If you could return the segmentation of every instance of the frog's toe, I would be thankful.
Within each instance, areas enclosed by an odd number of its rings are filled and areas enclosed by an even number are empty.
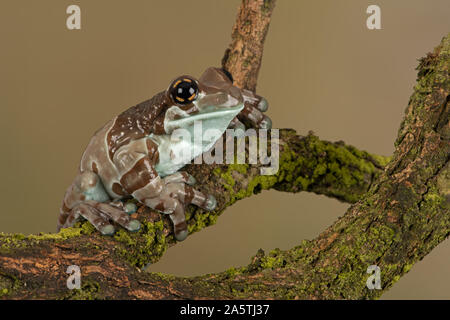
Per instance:
[[[266,116],[265,115],[264,120],[263,118],[259,124],[259,128],[262,129],[270,130],[272,127],[272,122],[270,118]]]
[[[246,128],[244,124],[242,122],[238,121],[233,125],[234,132],[233,130],[233,137],[240,138],[244,137],[245,135]],[[227,136],[228,138],[228,133]]]
[[[181,241],[185,240],[188,235],[188,230],[186,229],[182,230],[178,231],[180,232],[175,233],[175,237],[177,241]]]
[[[132,202],[129,202],[124,205],[124,211],[129,214],[131,215],[132,214],[136,212],[137,210],[137,206],[136,204]]]
[[[196,181],[195,177],[191,176],[193,175],[188,174],[188,178],[187,179],[186,184],[191,185],[191,186],[196,184],[197,181]]]
[[[115,233],[115,229],[114,226],[109,224],[110,225],[106,225],[102,227],[101,227],[99,231],[104,235],[111,236]]]
[[[90,200],[83,203],[78,204],[75,208],[72,209],[76,216],[80,216],[84,218],[89,221],[92,225],[104,235],[113,235],[115,231],[114,226],[110,223],[108,218],[104,215],[103,215],[101,210],[98,210],[97,206],[99,205],[97,202]],[[129,216],[124,213],[127,217]]]
[[[264,112],[268,110],[268,105],[269,107],[268,101],[264,98],[262,97],[260,101],[257,106],[257,109],[261,111],[262,112]]]
[[[129,214],[123,210],[109,204],[103,203],[92,203],[90,204],[110,219],[117,223],[128,230],[134,232],[140,230],[140,222],[136,220],[131,218]],[[100,228],[101,233],[109,232],[109,228],[105,232]]]
[[[127,224],[126,229],[132,232],[136,232],[140,230],[141,226],[140,222],[137,220],[132,220]]]
[[[217,201],[215,197],[212,195],[208,195],[208,196],[205,202],[204,208],[209,211],[211,211],[215,209],[217,205]]]

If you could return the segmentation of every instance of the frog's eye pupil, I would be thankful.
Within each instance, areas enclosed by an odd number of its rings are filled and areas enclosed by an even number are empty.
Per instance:
[[[181,104],[188,104],[193,102],[197,98],[198,92],[198,88],[197,84],[194,80],[187,78],[179,79],[174,82],[171,89],[171,94],[172,98],[176,103]]]

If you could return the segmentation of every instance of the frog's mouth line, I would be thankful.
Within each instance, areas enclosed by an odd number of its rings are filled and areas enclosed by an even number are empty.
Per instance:
[[[209,120],[219,118],[229,119],[227,124],[244,108],[244,104],[241,103],[234,107],[228,107],[223,109],[211,108],[210,111],[200,113],[183,118],[167,121],[166,125],[165,125],[167,129],[171,129],[182,128],[190,125],[196,121]]]

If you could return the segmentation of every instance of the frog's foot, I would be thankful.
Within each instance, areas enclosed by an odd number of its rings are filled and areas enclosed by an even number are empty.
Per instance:
[[[268,108],[268,103],[266,99],[248,90],[243,90],[244,104],[244,108],[238,116],[239,120],[243,121],[245,123],[249,123],[252,127],[257,128],[270,130],[272,126],[272,122],[269,117],[263,114],[263,112],[266,112]]]
[[[184,240],[188,236],[187,225],[185,219],[185,205],[189,204],[193,204],[208,211],[212,211],[216,208],[217,202],[214,196],[210,195],[206,195],[190,186],[185,184],[174,184],[167,185],[168,190],[172,196],[174,201],[173,205],[175,208],[169,216],[173,223],[175,236],[178,241]]]
[[[83,218],[87,220],[98,230],[105,235],[111,235],[115,232],[114,226],[110,224],[107,218],[94,208],[90,206],[85,203],[79,203],[70,211],[67,218],[65,222],[61,227],[64,228],[72,227],[75,223]]]
[[[228,127],[228,128],[232,128],[232,129],[245,131],[245,125],[236,117],[234,118],[233,118]]]
[[[269,106],[268,102],[264,97],[260,96],[249,90],[244,89],[242,92],[245,103],[251,105],[256,108],[260,111],[265,113],[268,109],[268,105]]]
[[[183,203],[179,199],[171,198],[163,204],[169,209],[165,209],[169,212],[169,217],[173,224],[174,230],[174,234],[177,241],[181,241],[185,240],[188,234],[187,224],[185,218],[185,207]],[[216,199],[211,195],[201,202],[203,208],[207,210],[213,210],[216,206]],[[200,192],[195,190],[195,192],[201,193]]]
[[[173,194],[164,193],[158,197],[145,199],[145,205],[153,208],[163,213],[168,215],[171,220],[173,225],[175,238],[179,241],[183,241],[188,235],[187,224],[185,218],[185,209],[183,203]]]
[[[85,202],[90,205],[96,209],[110,220],[112,220],[122,226],[128,230],[132,232],[137,232],[140,228],[140,222],[137,220],[131,218],[127,212],[109,204],[92,201]]]
[[[105,190],[98,175],[91,171],[84,171],[77,176],[74,182],[69,188],[64,198],[58,223],[58,230],[62,228],[70,227],[81,218],[83,218],[91,222],[102,234],[109,235],[113,234],[115,230],[110,221],[114,221],[125,228],[130,231],[137,231],[140,227],[139,221],[131,219],[129,215],[121,208],[114,205],[114,203],[108,204],[104,202],[110,202],[110,199]]]
[[[104,235],[113,235],[115,231],[114,227],[110,222],[111,220],[117,223],[132,232],[138,231],[140,228],[140,222],[137,220],[131,219],[127,213],[111,205],[90,200],[85,202],[84,202],[77,205],[71,210],[62,228],[65,228],[73,226],[75,222],[83,218],[87,220],[98,230]]]
[[[171,183],[166,185],[165,192],[171,196],[177,199],[184,205],[193,204],[199,207],[208,211],[211,211],[215,209],[217,202],[214,196],[210,195],[206,195],[189,185],[182,183]]]
[[[272,122],[270,118],[269,117],[265,115],[255,107],[251,105],[247,104],[246,104],[244,108],[238,116],[239,119],[246,123],[250,123],[251,127],[256,128],[270,130],[272,126]]]
[[[137,206],[134,202],[129,201],[125,202],[118,200],[110,202],[109,203],[110,205],[119,209],[126,212],[127,214],[131,215],[137,212],[138,207]]]
[[[168,196],[173,197],[179,200],[184,206],[189,204],[193,204],[202,208],[209,211],[214,210],[216,206],[216,200],[214,196],[210,195],[206,195],[192,187],[196,182],[195,178],[191,175],[186,172],[180,171],[168,176],[163,179],[164,183],[163,189],[160,195],[160,198],[164,198]]]
[[[143,199],[143,201],[146,205],[163,213],[168,214],[173,223],[175,238],[179,241],[183,240],[188,236],[187,224],[185,218],[185,206],[189,204],[193,204],[209,211],[215,209],[216,205],[216,199],[210,195],[208,196],[190,186],[183,182],[178,182],[174,183],[169,183],[165,184],[162,190],[157,197]],[[163,179],[167,181],[171,179],[175,182],[175,178],[170,178],[167,177]]]

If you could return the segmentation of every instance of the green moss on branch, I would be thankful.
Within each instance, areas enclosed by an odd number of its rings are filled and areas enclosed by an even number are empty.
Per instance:
[[[265,190],[274,189],[287,192],[299,192],[304,191],[322,194],[352,203],[358,200],[368,189],[381,172],[388,158],[380,156],[375,156],[342,143],[333,143],[321,140],[311,133],[306,136],[299,136],[292,130],[282,129],[280,133],[280,159],[278,172],[274,175],[260,175],[260,165],[239,164],[221,165],[191,165],[186,168],[197,178],[199,186],[207,193],[215,195],[218,200],[218,209],[208,213],[194,206],[188,206],[186,214],[189,233],[192,234],[216,223],[218,217],[227,207],[240,200]],[[172,227],[168,218],[147,208],[139,207],[139,217],[143,227],[138,233],[130,233],[119,227],[113,239],[101,237],[88,222],[80,223],[74,228],[63,229],[57,234],[26,235],[18,234],[0,234],[0,252],[11,253],[17,250],[34,247],[40,244],[62,243],[67,242],[75,244],[74,238],[84,236],[96,237],[110,246],[114,246],[114,254],[120,259],[124,259],[132,265],[141,268],[148,264],[157,262],[169,246],[176,244],[172,231]]]

